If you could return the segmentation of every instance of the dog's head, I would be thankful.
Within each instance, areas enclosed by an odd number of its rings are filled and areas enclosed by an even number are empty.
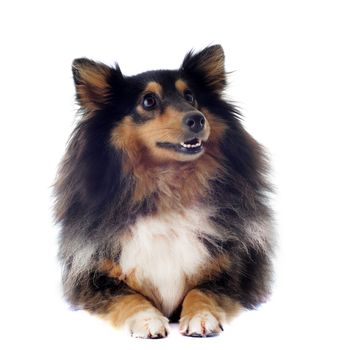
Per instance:
[[[114,216],[119,211],[121,216],[129,215],[130,209],[140,208],[146,212],[158,207],[189,205],[213,192],[221,203],[230,191],[237,199],[247,195],[247,180],[253,188],[265,187],[259,173],[264,173],[264,164],[260,147],[244,130],[239,120],[239,115],[234,105],[225,100],[223,93],[226,83],[226,73],[224,67],[224,54],[220,45],[208,47],[197,53],[189,52],[178,70],[163,70],[151,71],[132,76],[124,76],[118,66],[112,67],[83,58],[73,62],[73,75],[76,88],[76,95],[82,114],[71,137],[65,157],[60,168],[55,188],[57,194],[56,215],[59,220],[74,220],[85,214],[87,222],[96,215],[103,215],[104,210],[111,210]],[[98,220],[91,225],[97,225]]]
[[[73,73],[76,86],[77,99],[85,115],[86,120],[96,119],[93,123],[96,131],[104,132],[110,143],[132,159],[145,159],[149,162],[192,161],[200,157],[225,128],[225,123],[212,116],[208,109],[208,105],[213,105],[213,100],[219,100],[226,83],[226,75],[224,67],[224,53],[220,45],[209,47],[195,54],[191,52],[187,54],[179,70],[165,70],[151,71],[129,77],[123,76],[118,66],[111,68],[103,64],[86,59],[76,59],[73,64]]]

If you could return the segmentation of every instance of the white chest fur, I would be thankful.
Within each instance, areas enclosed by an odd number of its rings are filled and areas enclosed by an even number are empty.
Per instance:
[[[131,228],[131,234],[123,240],[120,260],[120,264],[123,274],[135,273],[135,277],[139,284],[146,283],[151,284],[161,299],[157,301],[165,314],[169,316],[179,304],[184,295],[186,288],[186,279],[196,274],[209,258],[208,252],[199,237],[204,233],[208,236],[217,235],[208,219],[209,212],[205,209],[193,208],[187,210],[183,213],[173,213],[160,216],[144,217],[139,219]]]

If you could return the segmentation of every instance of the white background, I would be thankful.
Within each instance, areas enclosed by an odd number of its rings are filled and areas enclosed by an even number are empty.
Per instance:
[[[177,348],[288,349],[349,349],[349,197],[350,39],[350,12],[345,1],[191,1],[169,1],[70,1],[9,1],[0,5],[0,102],[1,250],[1,310],[1,349],[114,349]],[[56,262],[57,228],[52,224],[50,188],[67,139],[72,129],[76,110],[70,66],[73,58],[85,56],[111,64],[118,61],[124,74],[130,75],[151,69],[178,68],[186,52],[191,48],[200,49],[212,43],[221,43],[226,53],[226,67],[232,74],[228,95],[237,102],[245,116],[245,126],[270,152],[274,171],[273,178],[277,191],[274,202],[280,244],[276,265],[276,281],[272,300],[257,311],[244,313],[231,324],[220,337],[208,339],[181,338],[175,326],[167,339],[158,341],[134,340],[119,334],[103,322],[81,312],[72,312],[62,300],[60,288],[60,272]]]

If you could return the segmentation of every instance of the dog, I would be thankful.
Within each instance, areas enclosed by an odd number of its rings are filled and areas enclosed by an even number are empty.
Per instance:
[[[77,99],[81,116],[71,136],[55,182],[55,217],[60,226],[59,259],[63,267],[63,286],[65,297],[75,308],[84,309],[112,323],[116,327],[126,327],[132,336],[142,338],[165,338],[169,331],[169,321],[179,321],[179,330],[184,336],[205,337],[218,335],[223,329],[222,325],[243,310],[255,308],[267,300],[271,290],[272,260],[274,244],[272,218],[269,199],[272,190],[268,178],[268,162],[263,148],[244,130],[238,109],[224,97],[227,75],[224,65],[224,53],[221,45],[214,45],[197,52],[191,51],[186,55],[180,69],[148,71],[134,76],[124,76],[117,64],[113,67],[84,58],[74,60],[72,67]]]

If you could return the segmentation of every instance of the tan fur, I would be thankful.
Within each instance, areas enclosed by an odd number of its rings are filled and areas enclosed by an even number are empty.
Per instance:
[[[184,327],[181,326],[186,323],[190,319],[203,312],[209,312],[221,323],[225,322],[238,314],[242,309],[239,303],[233,301],[229,298],[225,296],[219,295],[215,295],[212,293],[200,291],[199,289],[192,289],[186,296],[183,302],[182,306],[182,310],[180,318],[180,329]]]
[[[144,111],[146,110],[140,105],[139,104],[136,108],[137,113],[144,119],[147,120],[147,119],[151,119],[153,117],[148,111]]]
[[[151,169],[147,167],[138,167],[134,173],[137,178],[136,186],[134,196],[134,200],[136,201],[146,197],[157,191],[158,193],[158,199],[157,210],[180,209],[195,204],[209,189],[209,179],[214,177],[215,173],[219,171],[219,165],[216,160],[210,157],[204,157],[193,164],[179,164],[177,168],[168,168],[160,166],[156,166]]]
[[[122,274],[120,266],[112,261],[107,259],[100,263],[100,270],[108,275],[108,277],[118,279],[128,285],[132,290],[143,295],[137,294],[125,297],[118,297],[112,302],[112,306],[102,313],[102,317],[111,321],[113,325],[118,326],[122,325],[124,321],[135,313],[149,308],[151,304],[147,299],[143,300],[145,296],[150,300],[160,309],[161,307],[161,301],[158,291],[151,285],[143,280],[142,284],[137,280],[135,271],[133,271],[127,275]],[[136,304],[140,301],[142,302],[140,307]],[[152,308],[154,308],[152,303]]]
[[[145,296],[154,301],[155,304],[159,304],[159,294],[155,288],[148,283],[143,282],[142,284],[137,280],[136,275],[136,271],[133,271],[127,275],[123,274],[119,264],[117,264],[111,260],[107,259],[100,263],[99,270],[107,275],[108,277],[120,280],[130,287],[133,290],[140,293]]]
[[[228,269],[231,263],[230,257],[226,255],[220,255],[212,259],[206,264],[205,264],[199,272],[190,279],[187,280],[188,287],[188,291],[194,287],[204,281],[210,280],[221,273],[222,272]]]
[[[181,322],[185,318],[192,318],[197,314],[204,311],[210,311],[221,323],[224,319],[224,311],[219,305],[216,299],[212,295],[203,292],[197,289],[192,289],[186,296],[184,300],[182,305],[182,309],[180,321],[180,328],[181,326]]]
[[[211,87],[218,91],[222,90],[224,86],[225,77],[226,75],[224,66],[225,62],[224,53],[221,47],[217,46],[211,49],[213,51],[205,60],[201,60],[198,68],[202,70],[209,78],[208,82]]]
[[[153,161],[158,163],[163,160],[171,160],[173,152],[176,161],[178,155],[174,152],[162,149],[156,146],[156,142],[165,142],[178,143],[184,141],[184,132],[182,124],[183,114],[172,107],[167,107],[164,112],[156,116],[156,117],[141,125],[137,129],[137,137],[148,150],[153,159]]]
[[[117,279],[120,279],[122,274],[122,272],[119,265],[115,264],[112,260],[106,259],[100,263],[100,271],[106,273],[109,277]]]
[[[107,89],[109,86],[107,82],[107,78],[110,72],[110,69],[106,66],[99,64],[101,65],[88,65],[84,66],[79,70],[80,80],[86,84],[87,84],[98,89],[103,90]]]
[[[154,81],[150,81],[146,86],[144,90],[144,94],[151,92],[155,93],[156,94],[160,97],[164,96],[163,95],[163,91],[162,86],[158,83]]]
[[[141,117],[145,119],[145,121],[154,118],[157,114],[157,112],[153,111],[148,111],[143,108],[142,103],[142,97],[149,93],[153,93],[156,94],[161,100],[163,97],[163,90],[162,86],[158,83],[153,81],[150,81],[146,86],[143,91],[136,107],[136,111]]]
[[[79,95],[80,102],[87,112],[93,112],[99,109],[101,104],[105,103],[108,97],[110,87],[108,83],[108,79],[110,72],[110,68],[105,65],[101,64],[95,65],[87,64],[83,64],[78,67],[76,67],[79,71],[79,81],[76,86],[78,97]]]
[[[222,139],[225,133],[228,128],[227,124],[223,121],[222,121],[213,114],[206,109],[207,108],[202,108],[202,112],[205,116],[210,126],[210,136],[207,142],[208,146],[208,148],[212,151],[214,147],[215,148],[217,152],[218,149],[218,145],[221,138]]]
[[[180,79],[179,79],[175,82],[175,86],[178,91],[181,94],[179,95],[184,95],[185,90],[189,89],[187,84],[184,80]],[[193,104],[193,105],[196,109],[198,106],[198,104],[195,98]]]
[[[122,275],[121,278],[123,281],[125,283],[133,290],[143,295],[154,302],[153,303],[160,309],[161,301],[158,291],[154,288],[155,287],[146,281],[142,281],[142,284],[136,277],[136,272],[135,270],[130,273],[126,275]]]
[[[225,312],[225,322],[228,322],[239,315],[243,310],[243,308],[239,302],[233,301],[230,297],[223,295],[217,295],[213,297],[218,301],[218,302],[220,306]]]
[[[101,315],[102,318],[110,322],[113,326],[118,327],[124,325],[126,320],[134,315],[139,312],[144,311],[151,309],[153,310],[161,316],[161,314],[146,298],[139,294],[135,293],[130,295],[120,296],[116,297],[114,302],[105,314]]]
[[[188,90],[188,85],[181,79],[179,79],[175,82],[175,86],[180,93],[183,94],[183,93],[187,88]]]
[[[207,265],[203,266],[203,269],[192,279],[188,281],[189,288],[194,285],[196,285],[200,282],[211,278],[228,268],[230,264],[230,258],[226,255],[220,255],[214,259],[210,260]],[[130,274],[126,276],[122,274],[120,266],[111,260],[107,259],[100,263],[99,271],[106,273],[108,277],[117,279],[125,281],[131,288],[136,290],[144,294],[149,294],[138,283],[135,279],[135,273],[134,271]]]
[[[159,202],[157,206],[158,210],[180,207],[193,203],[205,194],[209,187],[209,180],[219,174],[221,170],[220,162],[221,154],[219,148],[219,141],[226,129],[226,125],[204,108],[203,112],[207,120],[207,133],[211,135],[205,143],[205,153],[197,159],[190,162],[176,162],[178,155],[173,151],[160,148],[156,146],[156,141],[178,143],[183,141],[183,132],[181,128],[182,114],[173,108],[169,106],[163,114],[140,125],[134,123],[131,117],[126,117],[112,132],[111,143],[126,154],[123,165],[125,173],[132,173],[136,181],[133,199],[135,204],[158,190]]]
[[[161,309],[162,301],[158,292],[153,285],[144,281],[141,284],[136,277],[136,270],[126,275],[122,274],[120,266],[111,260],[105,260],[100,263],[100,271],[104,272],[111,278],[119,279],[129,286],[133,290],[143,295],[153,302],[155,306]],[[216,258],[211,260],[192,278],[186,280],[185,293],[186,293],[197,285],[204,281],[209,280],[228,268],[230,264],[229,256],[221,255]],[[229,299],[225,300],[225,298],[220,298],[220,303],[225,301],[225,309],[236,311],[236,306],[232,304]],[[106,313],[110,313],[108,309]],[[190,297],[193,298],[191,293]],[[115,301],[119,303],[119,300]]]

